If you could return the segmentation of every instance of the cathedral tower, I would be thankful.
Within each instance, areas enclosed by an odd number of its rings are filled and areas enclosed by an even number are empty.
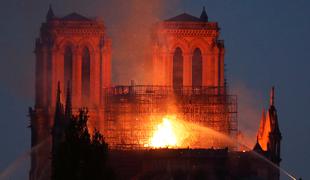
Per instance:
[[[44,107],[54,107],[56,99],[56,87],[58,80],[60,83],[60,88],[62,92],[66,92],[68,81],[72,84],[72,104],[73,108],[84,106],[96,107],[101,104],[102,88],[110,86],[110,71],[111,41],[107,38],[104,25],[102,21],[98,20],[89,19],[76,13],[72,13],[62,18],[55,17],[50,7],[46,18],[46,22],[41,25],[40,36],[36,41],[35,53],[36,57],[36,107],[40,108]]]
[[[270,106],[267,113],[266,121],[270,121],[271,127],[268,138],[269,140],[267,145],[267,149],[270,153],[270,160],[276,164],[279,165],[280,161],[281,163],[280,152],[280,148],[282,136],[280,131],[278,122],[277,111],[275,107],[275,97],[274,88],[273,86],[271,90],[270,101]]]
[[[275,107],[275,98],[274,87],[272,87],[270,95],[270,104],[266,116],[264,110],[263,112],[263,116],[262,116],[257,138],[258,138],[258,142],[262,149],[268,153],[267,155],[270,160],[276,164],[279,165],[281,160],[280,155],[280,150],[281,146],[280,145],[282,137],[279,127],[277,113],[277,111]]]
[[[168,19],[156,25],[156,29],[153,34],[153,44],[154,84],[159,85],[173,86],[174,88],[187,86],[200,87],[204,86],[213,87],[224,87],[224,54],[225,50],[223,41],[219,39],[219,29],[217,22],[209,22],[205,8],[203,8],[200,18],[184,13],[172,18]]]
[[[263,112],[262,119],[261,117],[260,127],[258,131],[257,138],[257,142],[253,150],[263,155],[272,162],[278,166],[280,166],[281,158],[280,149],[281,151],[281,144],[282,136],[279,127],[277,112],[277,111],[275,107],[275,94],[274,87],[272,87],[270,95],[270,104],[267,113]],[[274,169],[277,171],[273,171],[273,173],[269,175],[269,179],[280,179],[280,173],[279,169]]]
[[[31,166],[30,179],[36,179],[45,174],[44,167],[49,166],[50,162],[49,159],[51,151],[51,137],[50,139],[51,128],[54,123],[54,115],[57,104],[55,99],[64,101],[67,89],[72,89],[71,96],[72,100],[71,104],[73,111],[77,111],[79,107],[88,107],[90,117],[89,126],[91,131],[94,128],[101,129],[103,125],[102,118],[103,120],[103,89],[111,85],[110,77],[111,71],[111,41],[106,35],[104,23],[100,20],[87,18],[76,13],[72,13],[63,17],[57,17],[50,6],[46,18],[46,22],[42,23],[40,31],[40,36],[36,40],[35,52],[36,56],[35,89],[35,105],[34,109],[30,109],[32,140],[32,148],[42,142],[47,141],[44,147],[32,154],[32,162]],[[59,83],[58,93],[56,93],[58,81]],[[72,88],[67,87],[69,84]]]

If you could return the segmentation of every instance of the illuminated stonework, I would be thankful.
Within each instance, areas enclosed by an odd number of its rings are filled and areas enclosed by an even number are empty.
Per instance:
[[[200,154],[200,149],[207,153],[219,152],[221,157],[228,158],[228,152],[236,150],[236,144],[231,145],[218,138],[218,133],[235,141],[238,133],[237,110],[237,97],[229,94],[225,81],[224,58],[225,49],[223,40],[219,40],[219,25],[215,22],[209,22],[204,8],[199,18],[185,13],[156,24],[152,32],[153,68],[153,84],[149,85],[111,86],[111,40],[107,37],[103,22],[97,19],[90,19],[75,13],[70,14],[62,18],[56,17],[50,7],[45,21],[41,27],[40,36],[36,41],[35,53],[36,57],[36,81],[35,108],[30,108],[32,147],[39,146],[43,141],[44,147],[32,152],[31,161],[30,180],[50,179],[50,156],[52,143],[50,134],[53,126],[56,101],[56,87],[59,82],[57,103],[64,102],[68,89],[72,91],[66,103],[71,105],[74,114],[80,107],[88,107],[89,113],[88,127],[91,132],[95,127],[103,134],[110,149],[114,150],[128,152],[148,150],[152,153],[151,148],[175,148],[176,162],[183,159],[178,155],[183,153],[183,147],[195,158],[197,153],[202,157],[209,154]],[[264,155],[276,164],[280,163],[280,148],[281,134],[278,128],[276,110],[274,106],[274,91],[272,91],[272,101],[266,117],[263,118],[254,150]],[[239,166],[239,161],[232,160],[233,166]],[[261,169],[262,164],[254,165],[257,170]],[[278,173],[271,176],[278,178]],[[166,117],[173,114],[173,118]],[[246,163],[248,158],[244,157]],[[242,154],[247,152],[237,152]],[[162,157],[164,161],[168,160]]]
[[[72,107],[75,112],[81,107],[88,107],[90,117],[89,126],[91,129],[95,128],[100,129],[102,125],[100,120],[103,119],[103,108],[102,104],[103,94],[102,90],[111,85],[111,40],[107,37],[103,21],[84,17],[76,13],[73,13],[63,17],[56,17],[50,7],[46,18],[46,22],[42,23],[40,31],[40,37],[36,39],[36,43],[35,52],[36,56],[35,93],[35,109],[30,111],[32,132],[32,146],[36,145],[40,142],[44,141],[48,141],[46,146],[32,155],[32,166],[30,174],[31,179],[41,176],[39,174],[49,161],[51,145],[50,134],[54,119],[54,114],[56,102],[56,91],[57,83],[60,81],[61,99],[64,103],[67,87],[70,86],[72,90]]]
[[[219,28],[217,22],[208,22],[206,18],[202,18],[205,11],[203,11],[201,18],[198,18],[185,13],[169,19],[157,24],[156,28],[153,33],[153,43],[154,83],[156,85],[181,86],[224,86],[224,54],[225,50],[223,41],[219,39]]]

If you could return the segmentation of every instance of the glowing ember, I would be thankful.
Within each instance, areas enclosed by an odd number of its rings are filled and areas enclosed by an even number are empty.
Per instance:
[[[185,129],[182,123],[178,122],[175,117],[169,116],[167,116],[162,119],[162,123],[158,124],[156,128],[151,139],[150,140],[150,146],[156,148],[161,148],[166,147],[170,148],[175,147],[181,147],[182,143],[184,140],[184,135],[187,134]]]
[[[223,134],[212,129],[201,125],[188,122],[178,118],[176,115],[168,115],[163,117],[161,122],[159,124],[155,125],[147,144],[144,144],[144,147],[149,148],[149,147],[154,148],[208,148],[213,147],[218,148],[222,148],[221,142],[225,142],[226,145],[230,143],[233,147],[235,142],[233,142]]]
[[[166,116],[164,119],[163,117],[163,122],[157,126],[157,129],[152,139],[151,140],[151,146],[158,148],[163,147],[173,147],[177,145],[177,138],[170,120]]]

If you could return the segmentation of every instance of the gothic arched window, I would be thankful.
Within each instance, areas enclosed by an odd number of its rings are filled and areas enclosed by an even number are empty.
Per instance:
[[[83,103],[87,103],[89,99],[90,93],[90,53],[88,48],[84,48],[83,50],[82,59],[82,95]]]
[[[64,57],[64,83],[63,81],[64,85],[64,91],[68,90],[67,89],[68,82],[72,83],[72,76],[73,56],[72,49],[71,47],[67,47],[65,48]]]
[[[201,87],[202,85],[202,57],[201,50],[198,48],[196,48],[193,53],[192,60],[192,86],[195,87]]]
[[[173,87],[175,88],[179,88],[183,86],[183,57],[181,48],[177,47],[175,50],[173,57]]]

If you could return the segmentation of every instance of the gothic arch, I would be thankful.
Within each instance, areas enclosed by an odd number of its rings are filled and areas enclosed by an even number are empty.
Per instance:
[[[73,82],[73,68],[74,60],[76,56],[75,52],[76,48],[76,46],[75,42],[70,39],[63,39],[58,43],[57,43],[59,59],[60,60],[63,62],[56,62],[57,66],[57,64],[59,69],[60,67],[62,72],[61,75],[63,77],[59,77],[61,82],[61,86],[63,89],[63,95],[65,95],[68,87],[68,83],[72,84]]]
[[[183,52],[181,48],[180,47],[176,47],[173,54],[172,73],[173,71],[173,88],[176,89],[181,88],[183,85],[184,78],[183,75],[183,63],[184,59],[183,56]]]
[[[74,53],[76,50],[76,42],[73,41],[68,39],[64,39],[62,40],[58,43],[58,45],[60,54],[64,55],[66,48],[66,47],[70,46],[68,47],[71,47],[73,54],[76,54]]]
[[[90,86],[91,68],[91,54],[88,47],[84,47],[82,51],[82,68],[81,72],[82,78],[82,98],[83,104],[87,104],[89,100],[90,94]]]
[[[93,43],[89,41],[83,39],[79,41],[78,44],[78,51],[81,55],[82,54],[85,47],[88,48],[90,53],[91,59],[94,59],[95,51],[95,49]]]
[[[199,48],[202,54],[206,54],[210,48],[211,44],[209,42],[199,38],[199,39],[197,38],[193,40],[190,43],[190,54],[192,54],[193,56],[194,51],[198,48]]]
[[[181,49],[183,54],[187,53],[189,48],[188,43],[184,40],[180,39],[176,39],[174,40],[173,40],[172,44],[169,48],[169,52],[172,54],[176,52],[174,51],[178,48],[180,48]]]
[[[192,60],[192,86],[196,88],[202,86],[202,65],[203,67],[202,60],[202,52],[200,48],[196,48],[193,53]]]
[[[73,59],[74,53],[73,49],[71,45],[68,45],[64,47],[63,60],[63,67],[64,73],[63,77],[64,90],[65,92],[68,87],[68,84],[69,82],[72,83],[73,71]]]

